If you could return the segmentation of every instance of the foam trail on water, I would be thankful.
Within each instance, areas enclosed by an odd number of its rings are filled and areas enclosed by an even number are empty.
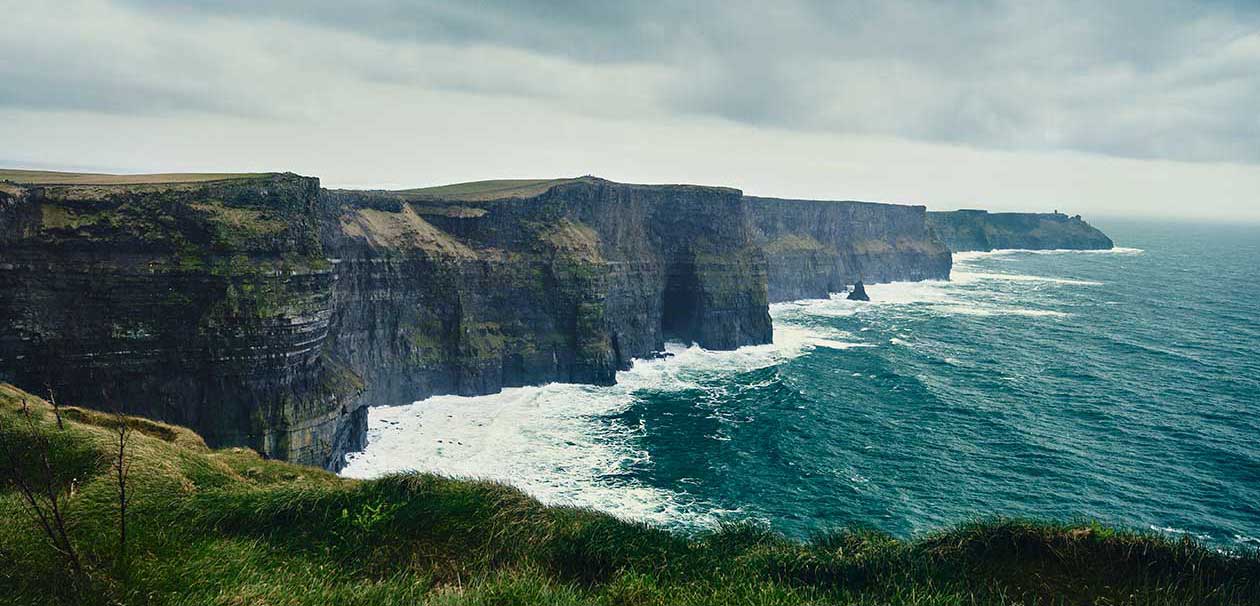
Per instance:
[[[964,275],[962,279],[949,282],[943,281],[904,282],[865,285],[871,298],[869,302],[850,301],[840,294],[830,298],[797,302],[792,309],[802,315],[824,317],[848,317],[856,314],[875,313],[883,306],[913,306],[934,313],[979,316],[1021,316],[1035,318],[1059,318],[1071,315],[1057,310],[1028,308],[1005,305],[984,299],[993,291],[984,290],[965,292],[959,289],[960,286],[980,285],[984,282],[1042,282],[1054,284],[1095,285],[1101,283],[1022,275],[992,274],[996,279],[975,278],[965,272],[957,272],[955,276]],[[781,318],[790,320],[794,317],[782,309],[777,313],[772,308],[772,316],[777,322]]]
[[[634,444],[644,429],[621,424],[614,418],[634,403],[634,392],[644,389],[668,391],[702,388],[704,378],[761,368],[794,358],[816,347],[846,348],[863,345],[845,340],[853,336],[838,330],[812,329],[785,323],[775,327],[774,344],[718,352],[667,343],[668,358],[636,361],[631,370],[618,373],[616,386],[597,386],[566,384],[509,388],[497,394],[476,397],[436,396],[408,405],[369,409],[368,448],[348,456],[342,476],[368,479],[392,472],[418,470],[450,476],[502,481],[520,488],[545,503],[590,507],[630,519],[693,527],[714,525],[729,512],[707,503],[701,503],[684,492],[665,490],[627,479],[633,469],[650,463],[648,454]],[[783,306],[776,307],[779,314],[791,311]]]
[[[1099,254],[1122,255],[1137,255],[1145,253],[1143,249],[1127,247],[1116,247],[1109,249],[998,249],[990,251],[965,251],[952,253],[953,259],[957,261],[964,261],[987,257],[1021,254],[1050,255],[1067,254]]]
[[[952,275],[952,280],[957,283],[966,284],[985,280],[1019,282],[1040,282],[1053,284],[1087,286],[1101,286],[1102,282],[1083,280],[1077,280],[1018,274],[955,271]]]

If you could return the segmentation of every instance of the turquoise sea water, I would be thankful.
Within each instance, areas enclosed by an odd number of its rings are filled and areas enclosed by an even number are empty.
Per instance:
[[[1191,534],[1216,545],[1260,547],[1260,226],[1102,222],[1100,226],[1123,248],[1110,252],[1005,252],[959,255],[952,281],[870,286],[873,303],[827,300],[775,305],[776,345],[720,353],[673,345],[671,359],[639,363],[612,387],[557,385],[516,389],[480,398],[443,397],[371,412],[368,451],[353,457],[345,474],[361,477],[410,468],[509,481],[549,502],[578,504],[667,525],[693,528],[722,520],[754,518],[795,537],[845,524],[864,524],[907,537],[979,516],[1010,515],[1096,520],[1146,530]]]

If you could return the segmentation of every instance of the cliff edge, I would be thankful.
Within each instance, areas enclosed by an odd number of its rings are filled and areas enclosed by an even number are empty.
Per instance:
[[[1083,220],[1080,215],[1070,216],[1059,213],[992,213],[982,210],[960,210],[927,213],[928,224],[940,239],[954,252],[973,251],[989,251],[997,249],[1020,249],[1041,250],[1064,249],[1089,250],[1114,248],[1114,244],[1109,237]]]
[[[437,394],[482,395],[508,387],[556,382],[609,384],[635,360],[661,351],[668,339],[720,350],[771,342],[770,301],[825,297],[855,283],[949,278],[950,252],[932,233],[923,206],[754,198],[724,187],[621,184],[597,178],[486,181],[398,191],[327,190],[316,179],[288,173],[117,175],[0,170],[0,314],[8,329],[0,337],[0,380],[95,408],[127,412],[192,427],[213,446],[246,445],[272,458],[335,468],[366,439],[366,406],[401,404]]]

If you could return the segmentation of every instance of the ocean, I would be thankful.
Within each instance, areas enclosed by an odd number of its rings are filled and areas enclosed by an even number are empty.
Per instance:
[[[671,343],[668,358],[638,362],[611,387],[552,384],[479,397],[440,396],[409,405],[371,409],[367,451],[352,455],[343,475],[363,478],[409,469],[508,482],[548,503],[588,507],[681,530],[707,528],[725,521],[755,520],[796,538],[845,525],[862,525],[909,537],[977,518],[1009,515],[1097,522],[1194,538],[1216,546],[1260,548],[1260,226],[1104,221],[1096,223],[1121,246],[1113,251],[1005,251],[957,254],[951,281],[869,285],[870,304],[834,298],[773,305],[774,344],[718,353]]]

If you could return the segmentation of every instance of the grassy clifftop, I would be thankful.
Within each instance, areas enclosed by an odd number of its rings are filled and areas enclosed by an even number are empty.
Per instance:
[[[527,198],[541,194],[555,186],[577,180],[561,178],[562,179],[518,179],[478,181],[423,188],[400,190],[392,192],[405,198],[418,200],[433,199],[460,201],[483,201],[513,198]]]
[[[18,184],[31,185],[144,185],[192,183],[227,180],[246,179],[266,176],[272,173],[180,173],[134,174],[83,173],[17,169],[0,169],[0,181],[7,181]]]
[[[1116,531],[1100,526],[1001,521],[970,524],[908,542],[865,530],[839,530],[800,544],[753,526],[735,526],[696,536],[675,534],[580,509],[545,507],[513,488],[411,473],[369,481],[346,480],[316,469],[265,460],[244,449],[210,450],[188,430],[136,418],[126,419],[134,431],[129,452],[128,562],[119,561],[117,542],[117,492],[110,460],[115,416],[64,408],[65,429],[58,429],[48,403],[0,383],[0,442],[28,479],[39,476],[41,449],[47,446],[55,487],[65,495],[69,533],[87,572],[75,581],[24,508],[8,462],[0,470],[0,602],[16,604],[81,603],[164,604],[1073,604],[1260,604],[1260,556],[1254,553],[1220,554],[1191,543]],[[20,411],[23,400],[31,408],[30,423]]]

